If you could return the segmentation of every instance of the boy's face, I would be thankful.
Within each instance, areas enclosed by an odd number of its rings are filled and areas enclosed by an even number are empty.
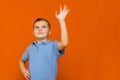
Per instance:
[[[38,39],[43,39],[47,38],[50,33],[50,30],[47,22],[45,21],[37,21],[34,25],[34,36]]]

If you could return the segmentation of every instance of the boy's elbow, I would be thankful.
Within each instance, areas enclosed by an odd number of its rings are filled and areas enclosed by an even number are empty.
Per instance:
[[[68,42],[64,42],[66,43],[62,43],[62,46],[67,47],[68,46]]]
[[[62,50],[68,46],[68,42],[62,43],[64,42],[60,42],[58,45],[58,49],[61,50]]]
[[[24,63],[25,63],[21,58],[19,61],[19,64]]]

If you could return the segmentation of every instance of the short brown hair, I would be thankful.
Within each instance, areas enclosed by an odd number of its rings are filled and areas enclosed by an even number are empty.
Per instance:
[[[43,18],[38,18],[34,21],[33,26],[34,28],[34,24],[39,21],[44,21],[48,23],[48,26],[50,30],[51,26],[48,20],[47,20]]]

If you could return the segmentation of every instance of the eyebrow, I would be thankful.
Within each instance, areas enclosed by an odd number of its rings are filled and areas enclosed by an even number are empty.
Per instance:
[[[41,25],[45,27],[47,26],[43,25]]]
[[[40,27],[47,27],[47,26],[43,25]],[[38,26],[33,26],[37,28],[40,26],[36,25]],[[48,27],[48,28],[49,28],[50,27]]]
[[[36,27],[40,27],[38,26],[33,26]]]

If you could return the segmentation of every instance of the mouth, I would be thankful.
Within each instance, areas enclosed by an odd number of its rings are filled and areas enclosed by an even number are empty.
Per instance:
[[[39,34],[43,34],[43,32],[38,32],[40,33],[36,33]]]

